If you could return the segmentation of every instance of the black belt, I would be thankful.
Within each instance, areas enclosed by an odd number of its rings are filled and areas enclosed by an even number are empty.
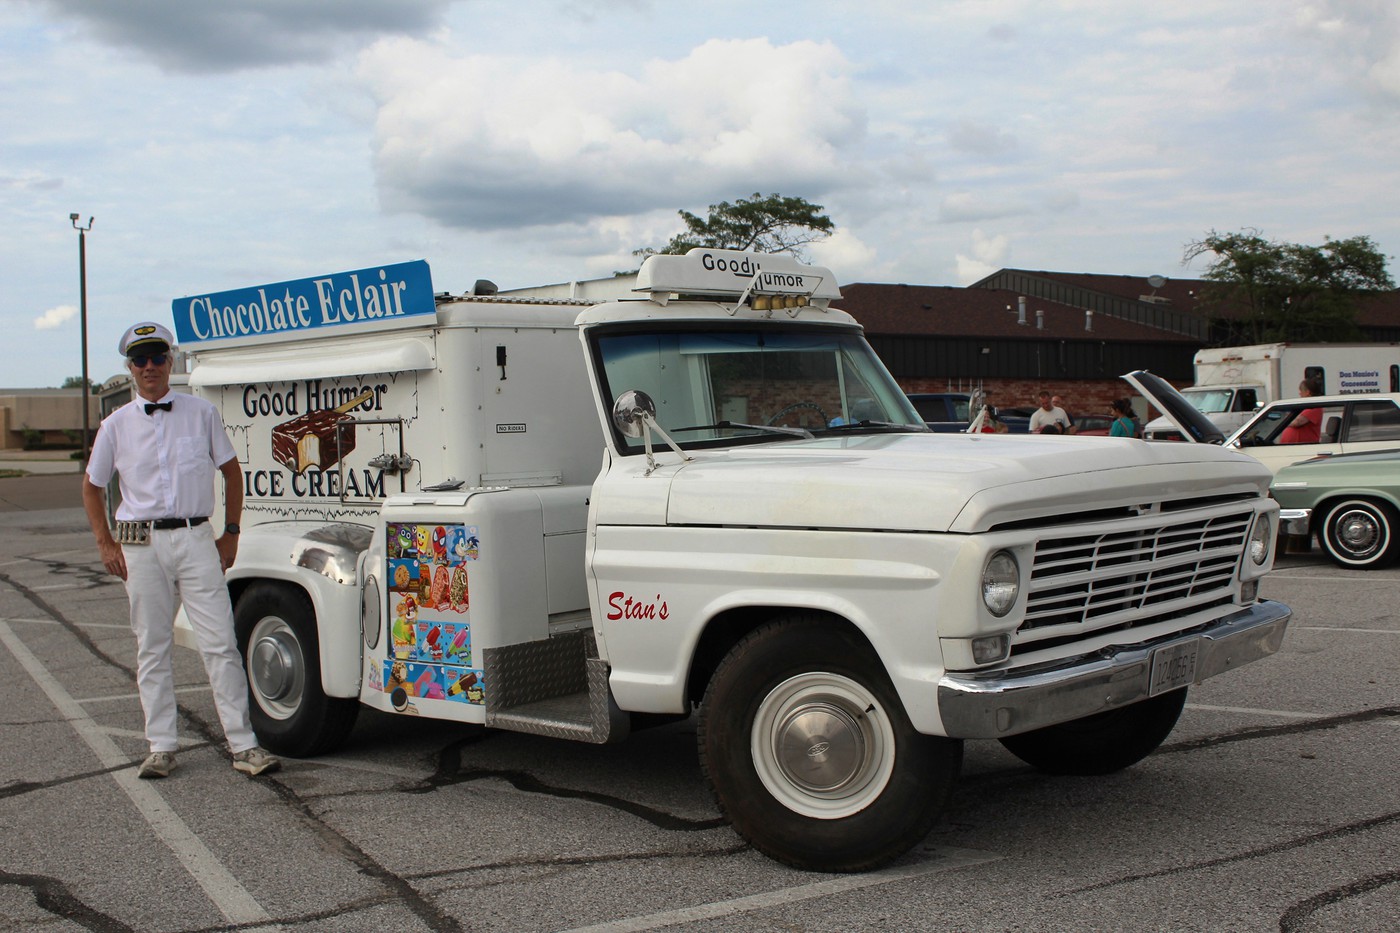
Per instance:
[[[151,524],[153,529],[160,530],[166,530],[187,527],[196,527],[209,521],[207,517],[186,518],[168,518],[152,520]]]

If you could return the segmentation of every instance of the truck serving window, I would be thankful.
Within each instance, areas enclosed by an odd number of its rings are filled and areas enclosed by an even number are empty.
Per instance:
[[[684,447],[770,440],[801,435],[796,431],[776,431],[771,428],[788,428],[817,434],[860,426],[923,429],[924,425],[861,335],[854,333],[737,328],[725,330],[647,332],[598,336],[596,344],[609,403],[625,390],[645,392],[655,403],[657,423]],[[642,450],[642,440],[623,438],[626,450]]]

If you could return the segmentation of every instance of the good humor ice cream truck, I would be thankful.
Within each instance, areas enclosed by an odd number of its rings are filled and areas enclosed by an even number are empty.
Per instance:
[[[944,810],[966,739],[994,739],[1037,768],[1087,775],[1123,769],[1152,752],[1171,731],[1191,685],[1277,651],[1291,612],[1257,592],[1272,563],[1277,509],[1267,496],[1270,473],[1250,458],[1212,446],[1096,438],[1091,461],[1080,438],[931,434],[848,315],[829,306],[840,295],[830,271],[781,256],[703,249],[645,260],[632,298],[594,303],[433,293],[427,263],[415,262],[180,299],[172,307],[194,390],[219,406],[243,467],[246,501],[239,557],[228,575],[259,736],[268,748],[295,757],[329,752],[348,734],[361,707],[597,743],[619,741],[638,725],[697,714],[699,756],[720,808],[738,832],[771,857],[802,868],[844,872],[877,867],[918,843]],[[1145,389],[1172,392],[1148,374],[1132,375]]]

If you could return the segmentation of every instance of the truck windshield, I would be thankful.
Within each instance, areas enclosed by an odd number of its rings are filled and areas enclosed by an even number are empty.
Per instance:
[[[1214,389],[1206,390],[1184,389],[1182,394],[1195,408],[1203,413],[1224,413],[1232,410],[1231,404],[1234,393],[1234,389]]]
[[[647,394],[655,403],[657,423],[682,446],[704,446],[858,430],[924,430],[924,424],[860,333],[819,329],[749,329],[738,326],[724,330],[602,334],[595,338],[607,405],[623,392],[633,389]],[[642,450],[641,439],[620,438],[626,449]]]

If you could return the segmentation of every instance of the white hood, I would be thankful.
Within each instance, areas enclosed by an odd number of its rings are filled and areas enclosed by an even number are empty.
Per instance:
[[[695,460],[677,464],[669,452],[657,454],[663,466],[648,477],[614,467],[594,491],[599,523],[834,528],[929,532],[978,532],[1007,521],[1043,518],[1188,496],[1205,485],[1217,494],[1264,494],[1271,473],[1250,457],[1205,444],[1149,444],[1134,440],[1102,437],[927,434],[897,434],[791,441],[693,453]]]

